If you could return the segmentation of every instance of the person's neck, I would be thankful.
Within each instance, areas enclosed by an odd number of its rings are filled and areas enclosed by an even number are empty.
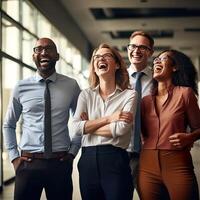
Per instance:
[[[148,65],[141,65],[143,66],[139,65],[131,64],[133,65],[131,65],[136,72],[139,72],[144,70],[147,66]]]
[[[169,89],[172,85],[172,82],[171,81],[167,81],[165,82],[159,82],[158,85],[158,92],[157,96],[163,96],[167,94]]]
[[[100,79],[100,94],[104,99],[115,91],[116,87],[116,85],[115,80],[111,79],[103,80],[105,79]]]
[[[44,72],[39,72],[41,71],[38,72],[42,78],[43,77],[45,79],[46,79],[52,75],[55,71],[56,70],[52,70],[52,71],[46,73]]]

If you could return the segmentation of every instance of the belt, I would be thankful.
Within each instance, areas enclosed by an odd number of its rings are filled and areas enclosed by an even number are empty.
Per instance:
[[[140,156],[140,154],[136,152],[128,152],[128,155],[130,159],[135,158],[139,158]]]
[[[121,152],[125,153],[124,152],[126,153],[126,150],[119,147],[118,147],[111,145],[98,145],[96,146],[92,146],[82,147],[82,153],[94,153],[94,154],[98,153],[102,153],[115,152]]]
[[[24,151],[22,151],[21,156],[30,158],[35,159],[33,158],[40,159],[59,159],[67,155],[68,153],[67,151],[53,152],[50,158],[45,158],[45,157],[44,153],[40,152],[36,153],[32,153]]]

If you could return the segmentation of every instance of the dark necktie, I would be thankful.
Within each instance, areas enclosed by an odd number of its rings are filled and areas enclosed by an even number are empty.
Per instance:
[[[45,158],[51,158],[52,152],[52,138],[51,121],[51,100],[49,88],[49,83],[52,81],[50,80],[45,80],[46,87],[45,90],[44,94],[45,104],[44,122],[44,154]]]
[[[140,138],[141,130],[141,77],[143,76],[143,72],[137,72],[132,75],[135,76],[136,80],[135,85],[135,90],[137,91],[138,95],[137,105],[135,119],[134,138],[133,136],[134,139],[133,144],[134,145],[133,148],[134,152],[135,152],[139,153],[141,149],[141,136]]]

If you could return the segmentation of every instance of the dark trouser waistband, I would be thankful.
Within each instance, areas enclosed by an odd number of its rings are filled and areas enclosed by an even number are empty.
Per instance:
[[[34,159],[34,158],[39,159],[58,159],[63,157],[67,155],[68,153],[67,151],[53,152],[50,158],[45,158],[45,156],[43,152],[33,153],[28,152],[24,151],[22,151],[21,153],[21,157],[22,156]]]
[[[121,152],[126,152],[126,150],[119,147],[118,147],[111,145],[96,145],[98,146],[94,146],[82,147],[82,153],[87,153],[85,152],[92,153],[97,152],[101,153],[114,152],[118,152],[116,151]]]

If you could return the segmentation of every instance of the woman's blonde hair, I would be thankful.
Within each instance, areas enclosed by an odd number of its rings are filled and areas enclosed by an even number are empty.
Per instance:
[[[116,84],[123,90],[127,89],[129,86],[129,77],[125,62],[124,61],[122,57],[118,51],[114,48],[108,45],[103,43],[104,44],[100,44],[93,52],[92,57],[90,63],[90,68],[89,83],[91,87],[91,88],[95,88],[99,83],[99,79],[94,70],[94,56],[98,50],[102,48],[106,48],[110,50],[113,55],[116,62],[119,68],[116,71],[115,76]]]

